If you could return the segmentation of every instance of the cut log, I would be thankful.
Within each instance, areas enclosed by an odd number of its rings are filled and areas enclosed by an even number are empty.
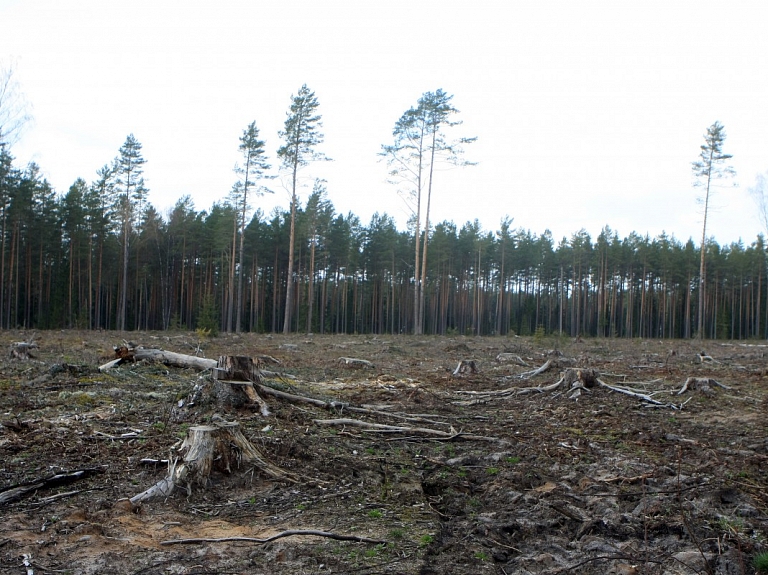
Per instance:
[[[268,461],[260,452],[243,434],[238,423],[225,421],[219,417],[213,416],[213,425],[202,425],[190,427],[180,449],[181,457],[169,465],[168,475],[152,487],[130,499],[131,504],[135,505],[154,498],[169,496],[177,486],[184,485],[189,493],[193,484],[205,487],[208,483],[210,474],[214,470],[229,474],[233,473],[233,468],[241,468],[245,463],[250,464],[273,478],[295,482],[296,478]]]
[[[216,360],[204,358],[157,349],[139,347],[132,349],[125,346],[115,348],[116,358],[98,368],[102,372],[128,361],[140,361],[144,360],[162,363],[169,366],[194,369],[202,371],[214,368],[217,364]]]
[[[10,345],[10,358],[13,359],[25,360],[35,357],[32,351],[38,349],[38,344],[34,342],[15,342]]]
[[[158,349],[138,347],[135,351],[135,359],[139,361],[143,360],[154,361],[171,366],[185,368],[190,368],[202,371],[214,368],[217,364],[216,360],[176,353]]]

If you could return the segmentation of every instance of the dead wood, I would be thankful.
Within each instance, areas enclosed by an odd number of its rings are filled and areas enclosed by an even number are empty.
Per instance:
[[[105,467],[94,467],[92,468],[86,468],[70,472],[61,473],[29,482],[12,486],[0,491],[0,505],[6,504],[17,500],[42,489],[48,489],[66,485],[104,471]]]
[[[357,358],[347,357],[341,357],[337,359],[339,363],[347,367],[354,369],[370,369],[374,368],[373,363],[367,360]]]
[[[158,362],[169,366],[195,369],[199,371],[204,371],[216,367],[218,361],[209,359],[152,348],[120,346],[115,348],[115,358],[99,367],[99,371],[105,371],[123,363],[137,361],[143,361]]]
[[[477,364],[475,360],[461,360],[453,372],[454,376],[467,373],[474,374],[478,373]]]
[[[451,433],[427,428],[398,426],[371,423],[355,419],[343,419],[321,420],[315,419],[313,422],[319,425],[338,426],[351,426],[358,427],[382,433],[402,433],[428,435],[439,437],[452,440],[457,438],[499,442],[498,438],[468,434],[451,429]]]
[[[547,371],[553,365],[553,361],[550,357],[543,365],[538,368],[534,370],[522,373],[517,376],[521,379],[529,379],[533,377],[541,374]]]
[[[707,353],[703,351],[698,354],[697,355],[696,357],[699,363],[720,363],[712,357],[707,354]]]
[[[220,356],[217,363],[217,367],[213,370],[214,382],[213,391],[219,406],[237,408],[249,406],[258,406],[263,417],[269,416],[270,412],[267,403],[255,392],[254,383],[261,383],[260,361],[246,356]]]
[[[718,382],[712,378],[705,378],[689,377],[684,383],[683,387],[677,392],[677,395],[681,395],[689,390],[698,390],[706,395],[710,395],[714,394],[713,386],[728,390],[731,388]]]
[[[31,358],[35,359],[35,355],[31,352],[38,349],[38,344],[33,341],[28,342],[15,342],[10,345],[10,359],[27,360]]]
[[[567,368],[557,382],[544,386],[520,388],[515,387],[494,391],[457,391],[458,394],[471,396],[476,399],[453,402],[458,405],[470,405],[499,398],[554,391],[564,385],[571,391],[569,397],[574,399],[579,397],[583,391],[588,391],[597,385],[615,392],[631,396],[653,405],[661,407],[669,407],[675,409],[683,408],[672,404],[666,404],[653,398],[649,393],[624,386],[613,384],[608,384],[601,380],[597,371],[591,368]]]
[[[153,498],[169,496],[176,487],[183,484],[190,493],[192,484],[206,486],[213,469],[229,474],[246,463],[252,464],[257,468],[273,478],[295,482],[296,480],[292,475],[267,461],[258,449],[243,435],[237,422],[227,422],[219,417],[213,416],[213,425],[202,425],[189,427],[186,438],[179,449],[182,458],[173,460],[169,465],[168,475],[151,488],[129,499],[133,506]]]
[[[518,355],[511,353],[503,352],[496,355],[496,361],[500,363],[513,363],[524,367],[528,367],[528,364]]]
[[[290,536],[315,536],[344,541],[352,541],[376,544],[387,544],[386,540],[377,540],[359,536],[334,534],[334,533],[315,530],[287,530],[266,538],[235,537],[215,538],[193,538],[162,541],[160,545],[188,544],[230,542],[247,542],[261,544],[268,543],[278,539]]]

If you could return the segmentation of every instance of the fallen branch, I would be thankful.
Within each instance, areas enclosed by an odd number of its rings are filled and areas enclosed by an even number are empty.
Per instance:
[[[104,467],[96,467],[82,469],[66,473],[60,473],[55,475],[30,482],[9,487],[0,492],[0,505],[12,502],[42,489],[48,489],[69,484],[97,473],[104,471]]]
[[[517,376],[521,379],[529,379],[535,376],[545,372],[553,365],[553,361],[550,357],[543,365],[538,368],[534,370],[522,373]]]
[[[455,431],[452,427],[451,432],[445,432],[428,428],[399,426],[371,423],[355,419],[343,419],[321,420],[317,419],[313,422],[319,425],[338,426],[351,426],[358,427],[382,433],[404,433],[430,435],[451,440],[461,438],[473,440],[492,441],[499,441],[498,438],[468,434]]]
[[[271,542],[278,539],[290,536],[315,536],[328,538],[336,540],[378,544],[386,544],[388,541],[368,538],[359,536],[347,535],[340,535],[329,532],[314,530],[288,530],[266,538],[238,537],[210,538],[193,538],[162,541],[161,545],[189,544],[231,542],[245,542],[263,544]]]
[[[619,386],[607,384],[598,378],[597,383],[601,386],[613,391],[634,397],[655,405],[669,407],[676,407],[654,399],[647,394]]]

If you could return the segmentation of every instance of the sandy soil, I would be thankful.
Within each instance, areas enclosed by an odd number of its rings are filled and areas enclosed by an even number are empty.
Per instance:
[[[195,386],[208,383],[211,373],[154,364],[126,364],[101,374],[98,370],[122,339],[115,333],[37,332],[35,358],[0,360],[0,502],[15,487],[80,470],[84,473],[61,485],[45,484],[0,505],[0,573],[225,574],[389,573],[393,574],[754,573],[753,559],[768,548],[768,370],[766,345],[705,342],[705,361],[693,342],[388,336],[315,336],[224,335],[202,342],[202,355],[269,355],[280,361],[263,383],[288,393],[327,401],[325,407],[262,394],[272,412],[267,418],[250,408],[235,409],[209,403],[184,404]],[[296,482],[274,480],[250,464],[234,465],[230,474],[213,471],[207,484],[132,506],[127,500],[166,477],[167,465],[141,461],[173,458],[189,426],[209,422],[215,413],[239,426],[270,462],[299,478]],[[552,390],[531,391],[557,382],[566,368],[594,369],[604,383],[631,388],[654,402],[596,385],[575,393],[565,383]],[[198,342],[194,333],[130,333],[135,344],[193,355]],[[265,544],[252,541],[177,542],[183,539],[266,538],[287,530],[312,530],[384,541],[378,544],[307,535],[286,536]],[[713,378],[717,384],[676,395],[688,377]],[[30,332],[1,332],[0,348],[33,338]],[[461,360],[473,360],[478,371],[452,374]],[[341,356],[367,360],[372,366],[345,365]],[[524,375],[552,359],[551,369],[532,377]],[[341,425],[326,422],[344,418],[364,422]],[[363,427],[372,423],[401,429]]]

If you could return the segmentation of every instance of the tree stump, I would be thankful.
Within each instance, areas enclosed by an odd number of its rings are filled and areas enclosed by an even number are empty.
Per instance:
[[[10,358],[13,359],[25,360],[36,357],[32,354],[32,350],[38,349],[38,344],[34,342],[15,342],[10,345]]]
[[[270,413],[267,404],[256,392],[253,384],[261,382],[260,368],[261,364],[259,360],[244,356],[220,356],[216,367],[213,371],[213,393],[219,406],[226,408],[236,408],[258,406],[262,415],[267,417]]]
[[[243,434],[238,423],[225,421],[217,416],[213,416],[213,425],[201,425],[190,427],[185,440],[180,448],[180,459],[176,459],[169,467],[169,474],[154,486],[130,499],[131,504],[135,505],[152,498],[169,496],[177,486],[184,484],[188,492],[191,492],[191,485],[195,484],[203,487],[207,486],[212,470],[228,474],[247,463],[277,479],[296,481],[291,475],[266,460],[256,446],[249,441]]]

